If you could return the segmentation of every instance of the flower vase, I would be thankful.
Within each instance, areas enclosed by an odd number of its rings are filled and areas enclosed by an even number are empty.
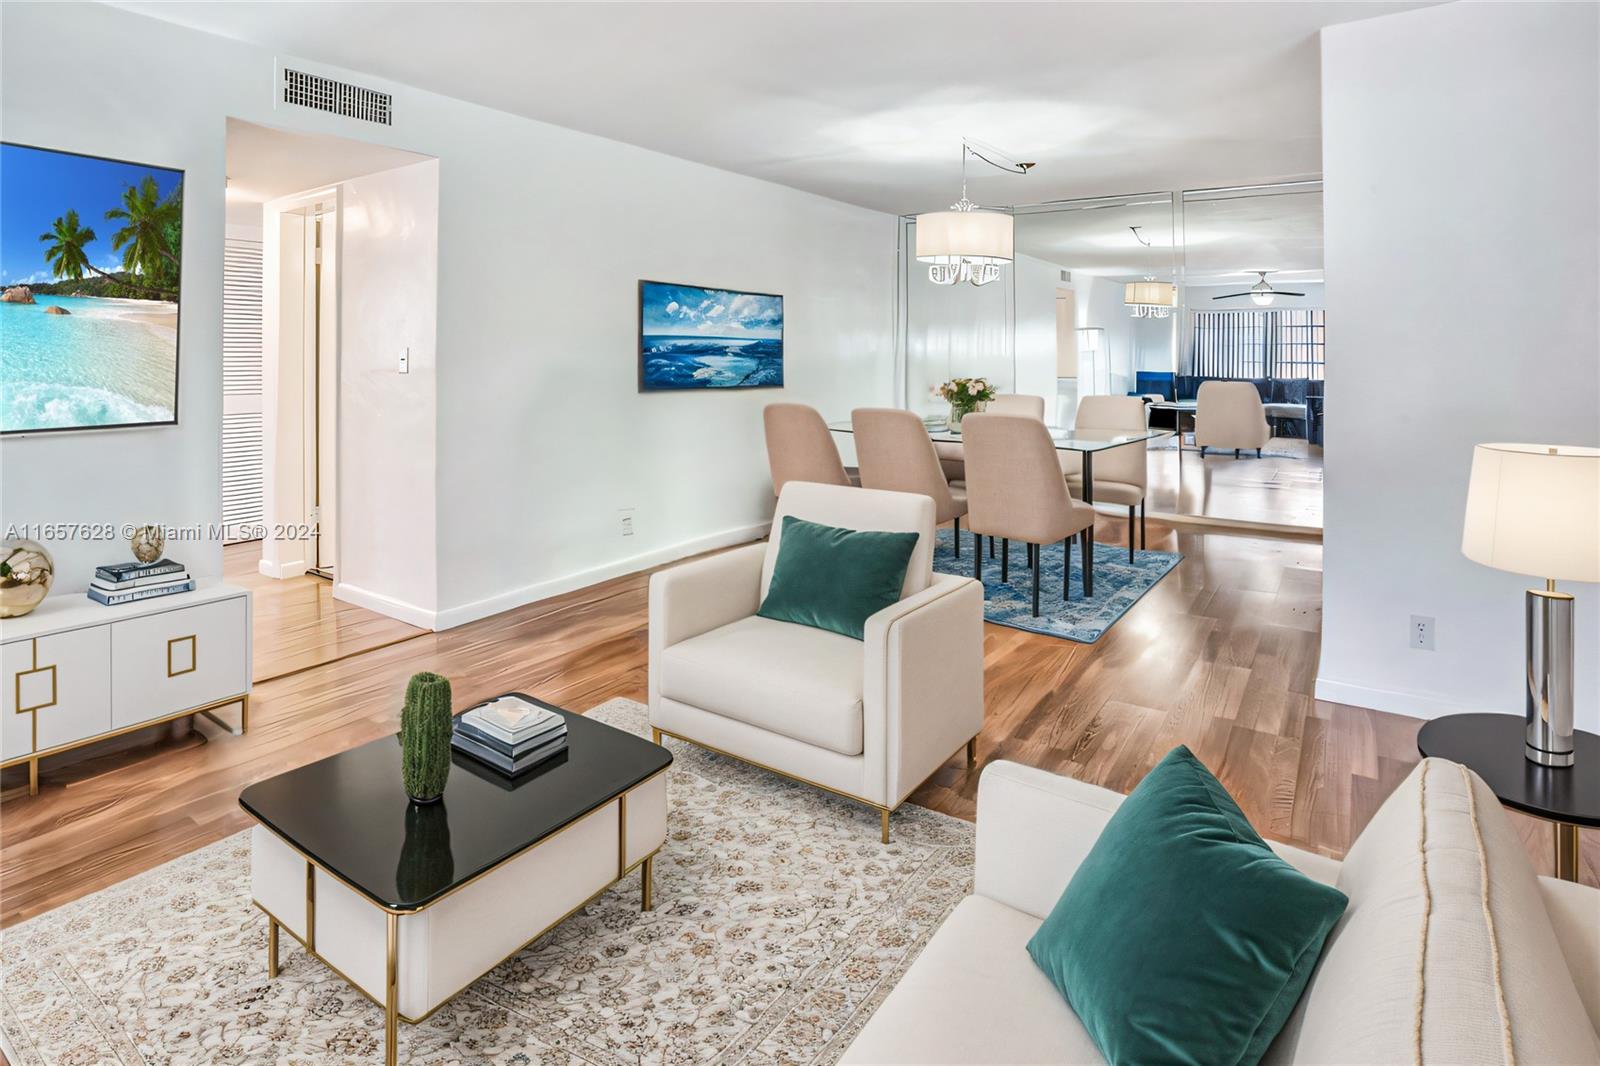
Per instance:
[[[971,406],[962,406],[952,405],[948,419],[948,424],[951,432],[959,434],[962,420],[967,414],[983,411],[987,405],[983,403],[978,403]]]

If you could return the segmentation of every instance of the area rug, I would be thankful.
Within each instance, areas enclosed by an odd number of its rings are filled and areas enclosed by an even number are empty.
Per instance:
[[[986,538],[983,571],[986,621],[1081,643],[1094,643],[1153,586],[1182,560],[1182,553],[1138,550],[1130,564],[1126,549],[1098,543],[1095,550],[1094,597],[1083,596],[1082,550],[1075,546],[1072,553],[1071,601],[1062,601],[1062,571],[1066,548],[1059,541],[1043,547],[1039,617],[1032,615],[1032,569],[1028,566],[1026,546],[1016,541],[1010,544],[1009,582],[1002,582],[998,540],[994,559],[988,556]],[[961,557],[954,556],[952,529],[939,529],[933,565],[937,572],[973,577],[972,537],[963,529]]]
[[[892,844],[881,845],[876,811],[673,741],[667,842],[655,863],[655,911],[640,913],[638,875],[633,875],[460,994],[420,1026],[401,1025],[400,1061],[408,1063],[810,1063],[834,1063],[956,903],[972,890],[973,825],[908,804],[894,814]],[[382,1012],[286,939],[277,980],[265,977],[266,919],[250,902],[248,833],[242,833],[0,933],[0,1022],[20,1065],[63,1064],[370,1063],[381,1060]],[[643,736],[648,731],[644,706],[617,699],[591,711],[595,718]]]

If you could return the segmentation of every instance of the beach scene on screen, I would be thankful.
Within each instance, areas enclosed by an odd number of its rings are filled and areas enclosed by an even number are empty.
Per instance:
[[[0,145],[0,432],[169,423],[176,420],[178,336],[182,238],[182,173],[176,170],[17,145]]]

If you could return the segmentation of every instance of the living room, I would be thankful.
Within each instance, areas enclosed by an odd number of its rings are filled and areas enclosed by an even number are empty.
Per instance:
[[[1600,1053],[1600,670],[1595,666],[1600,337],[1600,19],[1593,4],[208,5],[6,3],[0,10],[1,527],[8,542],[0,627],[0,1050],[8,1062],[747,1061],[1594,1061]],[[291,333],[333,361],[335,504],[272,489],[318,465],[260,444],[262,543],[229,528],[229,500],[253,489],[225,461],[250,313],[237,297],[238,203],[252,177],[240,136],[358,144],[430,168],[422,215],[348,170],[309,178],[298,261],[339,271],[330,308],[315,285],[258,305],[262,375]],[[1326,354],[1243,368],[1203,362],[1198,332],[1234,309],[1326,314]],[[1178,405],[1180,376],[1238,388],[1240,444]],[[269,573],[270,543],[319,534],[339,530],[337,563]],[[1258,378],[1306,384],[1306,427],[1270,422]],[[422,249],[403,299],[382,300],[388,250]],[[305,369],[277,377],[280,407],[317,395]],[[1314,460],[1316,513],[1285,499]],[[62,78],[62,42],[92,76]],[[316,255],[319,206],[337,266]],[[1230,492],[1259,510],[1217,512]]]

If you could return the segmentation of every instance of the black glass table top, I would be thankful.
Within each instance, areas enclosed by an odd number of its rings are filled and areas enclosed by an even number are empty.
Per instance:
[[[239,797],[242,808],[311,859],[384,908],[397,911],[419,910],[454,888],[510,858],[669,766],[673,758],[668,750],[632,734],[518,693],[523,698],[562,714],[568,722],[568,751],[512,779],[456,751],[443,798],[434,804],[411,804],[402,784],[399,737],[386,737],[248,786]]]
[[[1525,721],[1522,715],[1480,713],[1448,715],[1425,723],[1418,735],[1418,750],[1424,757],[1439,757],[1460,763],[1477,773],[1506,806],[1547,819],[1588,827],[1600,827],[1600,735],[1581,731],[1575,733],[1575,765],[1568,767],[1545,767],[1529,761],[1524,757]]]

